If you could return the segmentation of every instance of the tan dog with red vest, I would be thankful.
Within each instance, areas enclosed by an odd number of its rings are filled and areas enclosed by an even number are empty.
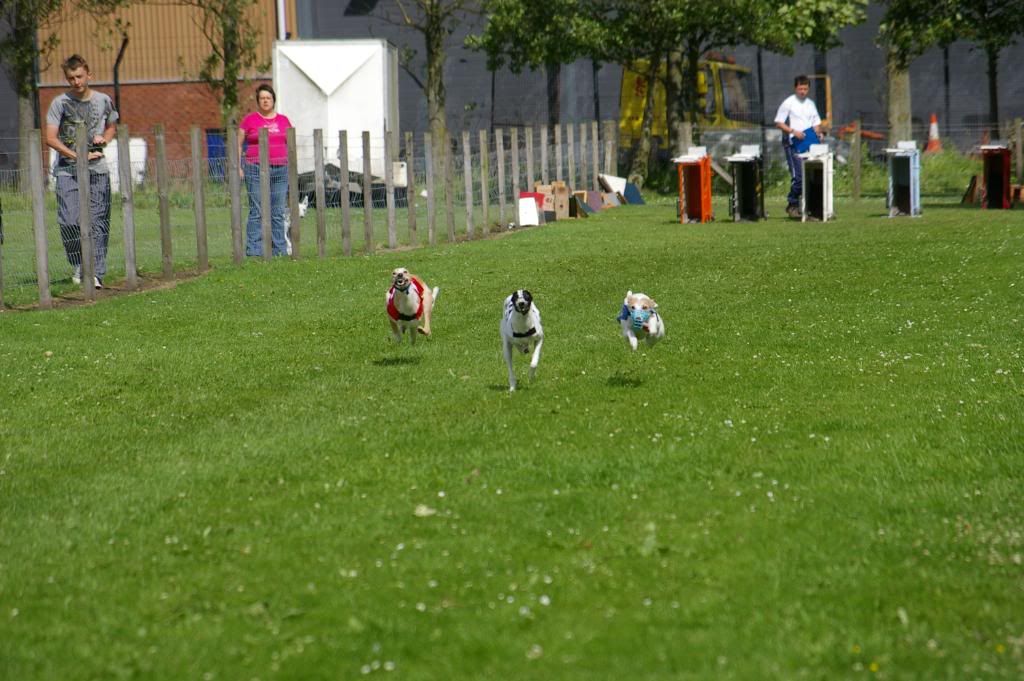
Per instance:
[[[406,268],[399,267],[392,271],[392,284],[386,294],[386,308],[393,336],[396,343],[401,343],[403,334],[408,333],[411,345],[415,344],[417,333],[430,337],[431,331],[431,314],[434,303],[439,294],[439,287],[429,288],[420,277],[410,274]]]

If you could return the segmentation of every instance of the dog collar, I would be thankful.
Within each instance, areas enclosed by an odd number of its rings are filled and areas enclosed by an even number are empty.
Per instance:
[[[513,332],[513,337],[518,338],[523,338],[530,337],[536,334],[536,327],[531,327],[528,331],[520,333],[516,332]]]
[[[405,292],[409,290],[411,283],[411,279],[404,287],[400,287],[396,285],[393,285],[393,288],[398,291]]]

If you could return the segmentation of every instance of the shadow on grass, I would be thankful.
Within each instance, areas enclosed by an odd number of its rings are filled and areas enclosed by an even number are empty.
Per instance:
[[[373,365],[380,367],[405,366],[414,365],[421,363],[421,358],[418,356],[394,356],[390,357],[383,357],[372,362]]]
[[[643,383],[643,379],[636,376],[621,372],[617,372],[609,377],[606,384],[610,387],[629,388],[639,388]]]

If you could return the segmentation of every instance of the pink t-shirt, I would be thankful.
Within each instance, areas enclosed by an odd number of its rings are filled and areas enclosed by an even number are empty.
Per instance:
[[[259,129],[265,127],[268,131],[268,144],[269,160],[272,165],[286,165],[288,157],[287,153],[286,130],[292,126],[288,118],[281,114],[276,114],[271,118],[266,118],[258,112],[252,112],[243,118],[239,126],[244,139],[246,143],[245,158],[250,163],[259,164]]]

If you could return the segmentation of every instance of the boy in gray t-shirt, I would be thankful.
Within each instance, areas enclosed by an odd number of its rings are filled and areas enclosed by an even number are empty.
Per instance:
[[[80,55],[72,55],[61,65],[70,89],[55,98],[49,108],[46,120],[46,144],[60,154],[54,169],[58,209],[57,215],[63,243],[69,263],[73,266],[72,280],[77,284],[81,282],[82,265],[79,220],[80,199],[78,194],[77,157],[75,150],[76,129],[78,124],[86,125],[89,142],[90,197],[88,203],[90,210],[95,269],[94,286],[102,289],[102,281],[106,271],[106,257],[110,224],[110,189],[109,172],[102,149],[114,138],[118,116],[109,97],[90,88],[91,73],[85,60]]]

